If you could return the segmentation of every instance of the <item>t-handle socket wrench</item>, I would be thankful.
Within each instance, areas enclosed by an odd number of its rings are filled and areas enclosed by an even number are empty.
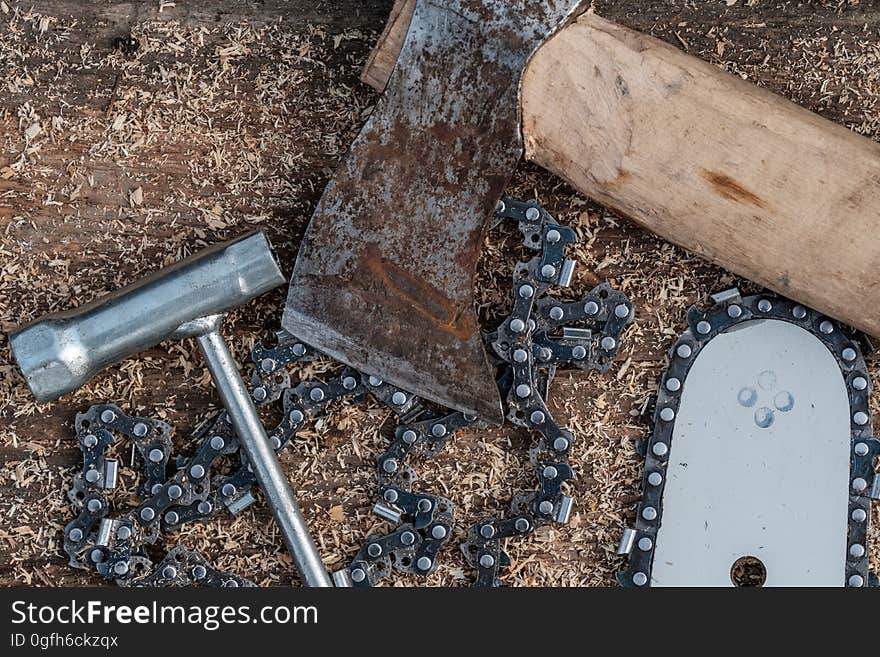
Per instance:
[[[308,528],[229,349],[219,331],[225,313],[286,282],[265,235],[260,230],[211,247],[110,294],[78,308],[48,315],[10,335],[11,350],[35,398],[46,403],[79,388],[105,367],[170,338],[196,337],[230,420],[276,520],[299,573],[307,586],[333,586]]]

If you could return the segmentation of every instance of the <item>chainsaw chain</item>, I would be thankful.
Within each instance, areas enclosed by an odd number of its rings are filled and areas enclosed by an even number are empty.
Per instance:
[[[64,529],[64,548],[73,567],[84,569],[93,568],[101,575],[122,585],[145,586],[254,586],[250,581],[230,573],[219,573],[200,555],[178,545],[157,566],[150,560],[144,547],[157,541],[160,530],[173,531],[190,521],[210,519],[222,506],[235,515],[254,502],[255,476],[224,410],[194,433],[198,444],[191,458],[171,458],[171,429],[167,423],[149,418],[127,416],[118,406],[100,403],[77,415],[75,427],[83,457],[83,470],[75,476],[68,497],[78,516]],[[251,393],[258,408],[281,400],[284,418],[268,434],[277,453],[285,447],[299,428],[334,400],[346,397],[362,397],[369,390],[398,410],[409,410],[411,403],[397,403],[396,389],[347,367],[331,382],[307,381],[293,387],[284,365],[315,360],[319,353],[280,330],[277,347],[267,348],[257,343],[251,355],[256,367],[251,380]],[[115,443],[114,433],[133,439],[132,466],[137,453],[145,471],[138,492],[140,503],[117,520],[108,518],[109,502],[103,493],[116,487],[117,460],[104,457],[107,449]],[[222,475],[211,473],[218,460],[225,456],[239,461],[231,473]],[[168,478],[165,472],[172,463],[176,471]]]
[[[132,466],[137,453],[143,463],[144,475],[137,494],[140,498],[163,489],[166,495],[177,496],[177,491],[172,488],[175,477],[163,484],[171,453],[170,426],[162,421],[149,418],[128,416],[117,406],[110,404],[94,405],[76,417],[75,426],[80,448],[83,454],[83,468],[74,478],[68,497],[78,516],[64,527],[64,548],[71,566],[81,569],[93,568],[104,577],[125,586],[255,586],[250,581],[233,574],[216,571],[200,554],[179,546],[170,551],[155,568],[146,550],[146,545],[155,543],[159,534],[159,523],[141,523],[134,508],[119,518],[108,518],[110,502],[107,493],[116,488],[118,477],[118,460],[106,457],[107,450],[116,443],[114,433],[133,439]],[[195,504],[198,499],[206,499],[206,485],[181,491],[180,502]]]
[[[504,199],[495,214],[503,218],[518,221],[526,247],[541,251],[540,255],[517,265],[514,271],[513,300],[511,313],[487,340],[503,365],[504,373],[499,379],[502,396],[506,398],[507,418],[511,423],[538,433],[538,441],[528,454],[538,480],[538,490],[513,496],[508,518],[486,517],[470,528],[462,549],[469,564],[477,569],[477,586],[499,586],[499,569],[510,564],[510,558],[501,548],[501,539],[527,535],[548,522],[568,523],[574,499],[563,493],[563,484],[574,476],[568,460],[573,444],[573,434],[555,423],[547,406],[549,386],[558,367],[563,365],[606,372],[620,348],[620,334],[634,318],[632,303],[621,293],[602,283],[577,302],[564,303],[546,294],[552,286],[569,286],[574,262],[565,258],[565,247],[578,241],[572,228],[560,226],[538,203]]]
[[[509,556],[500,549],[501,538],[526,535],[549,521],[567,523],[573,500],[562,492],[563,483],[574,476],[568,461],[574,435],[556,425],[546,404],[548,388],[559,364],[606,372],[618,351],[621,332],[634,319],[632,306],[625,296],[603,283],[577,302],[563,303],[545,294],[553,286],[569,287],[575,262],[565,258],[565,247],[578,241],[573,229],[559,225],[536,201],[524,202],[506,198],[496,206],[495,222],[517,221],[526,247],[541,253],[515,267],[513,311],[494,332],[483,336],[497,368],[497,385],[508,406],[507,418],[515,424],[538,432],[539,444],[530,450],[530,460],[539,478],[538,490],[514,497],[510,519],[485,518],[471,528],[462,549],[470,565],[478,570],[477,586],[498,586],[498,568],[510,564]],[[454,520],[451,501],[424,493],[411,493],[415,472],[402,461],[411,453],[428,457],[436,455],[457,429],[476,424],[477,418],[455,412],[444,415],[429,411],[427,418],[412,412],[401,417],[390,446],[378,459],[379,499],[372,512],[394,524],[407,521],[387,535],[371,537],[347,568],[333,574],[336,584],[370,587],[395,570],[426,576],[437,568],[437,554],[451,535]]]
[[[626,570],[617,574],[617,581],[624,587],[651,587],[655,553],[664,510],[663,503],[676,421],[687,379],[699,355],[717,336],[734,331],[739,326],[755,321],[773,320],[794,324],[812,335],[826,347],[838,365],[848,393],[851,440],[849,490],[849,512],[846,530],[846,548],[842,583],[850,587],[879,586],[877,575],[869,571],[868,542],[872,500],[880,500],[880,478],[872,465],[880,453],[880,440],[875,438],[870,403],[873,386],[858,338],[851,337],[848,329],[820,313],[791,300],[770,293],[743,297],[736,287],[712,295],[713,305],[705,310],[693,305],[687,312],[687,327],[668,351],[669,366],[661,377],[653,415],[654,432],[648,439],[636,442],[637,450],[644,459],[642,494],[637,508],[635,526],[624,530],[617,553],[630,556]]]
[[[143,547],[156,541],[161,530],[172,531],[189,522],[208,519],[223,507],[235,515],[254,502],[255,477],[224,410],[195,432],[198,447],[190,458],[171,458],[170,426],[156,419],[126,416],[117,406],[103,403],[77,416],[76,429],[84,459],[83,471],[76,476],[68,498],[80,515],[65,528],[65,549],[74,568],[92,568],[123,585],[149,586],[192,585],[253,586],[248,580],[214,570],[202,556],[178,545],[155,567]],[[563,483],[574,476],[568,462],[574,435],[555,424],[546,404],[548,388],[560,364],[606,372],[618,350],[621,331],[633,320],[632,306],[625,296],[603,283],[577,302],[564,303],[546,295],[551,286],[568,287],[575,263],[565,258],[565,247],[578,241],[573,230],[559,225],[538,203],[503,199],[496,208],[496,221],[517,221],[526,247],[541,253],[515,267],[513,310],[497,330],[484,336],[510,422],[537,432],[540,439],[529,455],[538,477],[538,490],[515,496],[508,519],[486,518],[470,529],[462,550],[478,572],[477,585],[497,586],[499,568],[510,561],[499,545],[502,538],[526,535],[549,521],[567,522],[573,500],[563,493]],[[398,526],[388,534],[370,537],[348,567],[333,574],[337,585],[372,586],[396,570],[426,577],[437,569],[438,554],[452,536],[455,509],[449,498],[414,490],[415,470],[404,462],[410,454],[430,458],[437,454],[458,429],[478,425],[477,417],[443,409],[377,378],[347,367],[331,382],[305,381],[293,387],[287,365],[312,361],[323,355],[283,330],[276,332],[276,346],[255,345],[251,357],[255,366],[250,391],[258,408],[281,401],[283,418],[268,434],[276,451],[281,451],[308,420],[322,414],[330,403],[343,398],[358,400],[369,394],[392,410],[398,420],[389,447],[376,461],[380,496],[372,512]],[[108,501],[102,492],[116,486],[116,463],[103,455],[114,442],[113,433],[129,437],[144,467],[138,505],[118,520],[108,518]],[[221,456],[238,461],[230,474],[211,473]]]

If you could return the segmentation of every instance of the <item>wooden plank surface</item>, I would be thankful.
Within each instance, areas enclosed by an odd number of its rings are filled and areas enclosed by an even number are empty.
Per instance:
[[[200,247],[258,226],[268,230],[288,272],[304,225],[325,183],[377,97],[357,78],[392,6],[389,1],[339,3],[207,1],[164,3],[2,0],[0,15],[0,333],[0,584],[97,584],[96,575],[70,570],[60,551],[59,529],[73,516],[63,495],[79,455],[70,434],[73,415],[93,401],[112,401],[144,414],[165,412],[176,428],[175,450],[189,453],[189,432],[217,403],[193,343],[164,344],[95,380],[90,387],[51,406],[35,407],[10,361],[5,333],[47,311],[85,302]],[[574,226],[580,236],[574,292],[582,293],[605,278],[626,291],[638,305],[638,322],[627,334],[619,365],[606,376],[563,375],[553,388],[559,412],[576,433],[576,511],[572,524],[508,546],[515,564],[505,581],[512,584],[609,584],[621,562],[613,554],[620,528],[632,515],[638,491],[639,463],[633,442],[649,432],[650,404],[666,348],[682,325],[687,306],[732,283],[755,288],[635,228],[530,164],[521,166],[509,192],[539,199],[560,219]],[[596,2],[598,13],[685,49],[875,140],[880,134],[877,51],[880,10],[868,3],[709,2],[684,5],[671,1]],[[341,409],[304,434],[283,458],[330,567],[346,562],[367,533],[385,529],[368,511],[376,492],[373,461],[384,445],[377,429],[385,417],[375,405]],[[425,489],[439,491],[457,503],[458,529],[430,584],[457,584],[472,577],[455,546],[471,521],[504,507],[511,494],[533,483],[527,464],[528,435],[508,429],[460,435],[437,460],[415,463]],[[183,541],[219,564],[267,584],[297,581],[262,503],[233,519],[225,515],[163,539],[165,549]],[[482,320],[488,326],[506,311],[510,271],[520,254],[514,234],[501,228],[488,236],[477,295]],[[232,316],[227,333],[244,365],[249,347],[278,326],[283,293],[280,289]],[[400,577],[395,582],[414,585],[421,581]]]

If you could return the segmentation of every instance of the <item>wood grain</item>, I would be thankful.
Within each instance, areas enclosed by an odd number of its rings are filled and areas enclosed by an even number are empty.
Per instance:
[[[802,302],[873,335],[880,335],[880,287],[874,285],[880,252],[880,234],[876,231],[880,212],[880,146],[781,97],[738,78],[656,39],[586,12],[541,46],[524,73],[522,84],[522,117],[526,157],[564,179],[579,191],[673,243],[764,286]],[[381,89],[403,39],[415,0],[398,0],[387,30],[370,59],[362,79]]]

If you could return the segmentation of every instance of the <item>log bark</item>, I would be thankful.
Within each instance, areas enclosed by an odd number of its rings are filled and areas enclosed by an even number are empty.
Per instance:
[[[658,40],[586,12],[539,48],[523,75],[521,100],[526,157],[561,177],[579,191],[664,238],[738,274],[872,334],[880,336],[880,286],[874,285],[880,252],[880,234],[876,230],[880,216],[880,146],[781,97],[753,85]],[[381,90],[402,44],[415,0],[398,0],[392,18],[361,79]]]

